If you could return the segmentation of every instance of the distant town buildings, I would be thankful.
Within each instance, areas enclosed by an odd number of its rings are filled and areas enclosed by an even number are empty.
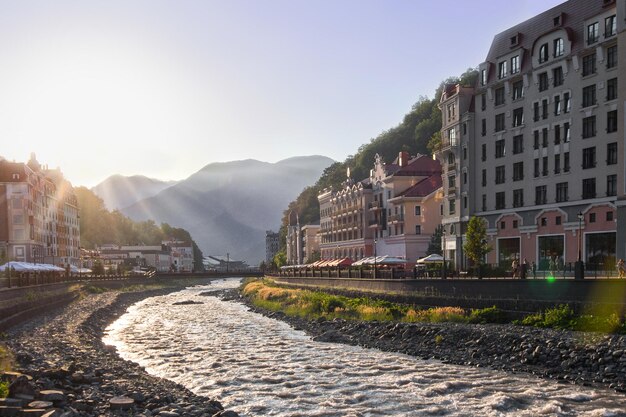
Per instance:
[[[39,164],[33,153],[28,163],[11,162],[0,159],[0,247],[4,256],[12,260],[36,263],[48,263],[63,267],[78,266],[80,257],[80,234],[78,202],[72,186],[63,176],[61,172]]]
[[[159,272],[193,272],[193,248],[191,242],[186,242],[174,240],[163,241],[161,245],[117,245],[111,244],[103,245],[97,249],[99,256],[103,263],[105,270],[118,270],[120,265],[124,265],[127,268],[152,268]]]
[[[268,230],[266,233],[266,256],[265,261],[267,265],[271,264],[275,256],[278,252],[280,248],[280,244],[279,233]]]

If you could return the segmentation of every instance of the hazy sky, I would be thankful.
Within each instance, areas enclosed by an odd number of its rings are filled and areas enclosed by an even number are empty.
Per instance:
[[[74,184],[92,186],[112,174],[141,174],[162,179],[182,179],[211,162],[251,158],[272,162],[292,156],[318,154],[341,160],[384,130],[396,125],[422,95],[432,97],[438,84],[448,76],[457,75],[485,59],[493,35],[561,2],[554,0],[481,1],[467,2],[456,0],[327,0],[311,1],[285,0],[161,1],[157,0],[57,1],[0,1],[0,155],[10,160],[25,161],[35,151],[40,162],[60,168]]]

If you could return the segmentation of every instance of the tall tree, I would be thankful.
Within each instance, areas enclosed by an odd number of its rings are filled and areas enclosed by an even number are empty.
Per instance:
[[[486,224],[485,220],[479,217],[474,216],[470,218],[467,226],[466,241],[463,247],[466,256],[472,263],[480,268],[483,262],[485,255],[491,251],[492,247],[487,243]]]
[[[435,254],[442,255],[442,243],[441,245],[443,227],[440,225],[438,225],[435,230],[432,236],[427,250],[427,254]]]

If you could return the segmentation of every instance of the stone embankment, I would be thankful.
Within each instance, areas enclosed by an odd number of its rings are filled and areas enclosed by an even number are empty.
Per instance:
[[[525,327],[515,325],[436,323],[418,323],[355,322],[337,319],[331,321],[323,320],[310,320],[288,316],[279,312],[272,312],[252,306],[244,300],[253,310],[269,317],[285,321],[297,329],[305,331],[318,341],[355,345],[414,356],[425,359],[436,359],[448,363],[484,367],[511,372],[523,372],[571,383],[608,388],[621,392],[626,392],[626,337],[619,335],[607,335]]]
[[[176,417],[181,416],[214,417],[237,417],[236,413],[224,410],[218,401],[195,395],[183,387],[170,381],[150,376],[140,366],[120,358],[112,348],[102,343],[103,332],[107,325],[124,312],[128,306],[150,295],[160,295],[172,290],[157,290],[143,293],[122,293],[110,292],[86,297],[61,310],[12,329],[7,334],[7,343],[18,363],[20,373],[6,374],[2,377],[11,382],[9,398],[0,402],[0,416],[32,416],[63,417],[120,415]]]

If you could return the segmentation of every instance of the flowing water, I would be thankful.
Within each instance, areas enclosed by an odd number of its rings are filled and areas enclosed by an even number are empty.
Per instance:
[[[207,291],[237,287],[239,280],[223,280],[204,287],[195,287],[164,296],[147,299],[131,307],[127,313],[109,327],[105,342],[116,346],[120,355],[145,367],[149,373],[181,383],[196,393],[218,399],[228,408],[247,416],[548,416],[626,416],[626,396],[609,391],[562,384],[522,374],[512,374],[471,367],[451,365],[432,360],[422,360],[404,355],[344,345],[315,342],[303,332],[294,330],[286,324],[249,311],[245,306],[206,295]],[[204,304],[172,305],[182,301],[196,301]]]

